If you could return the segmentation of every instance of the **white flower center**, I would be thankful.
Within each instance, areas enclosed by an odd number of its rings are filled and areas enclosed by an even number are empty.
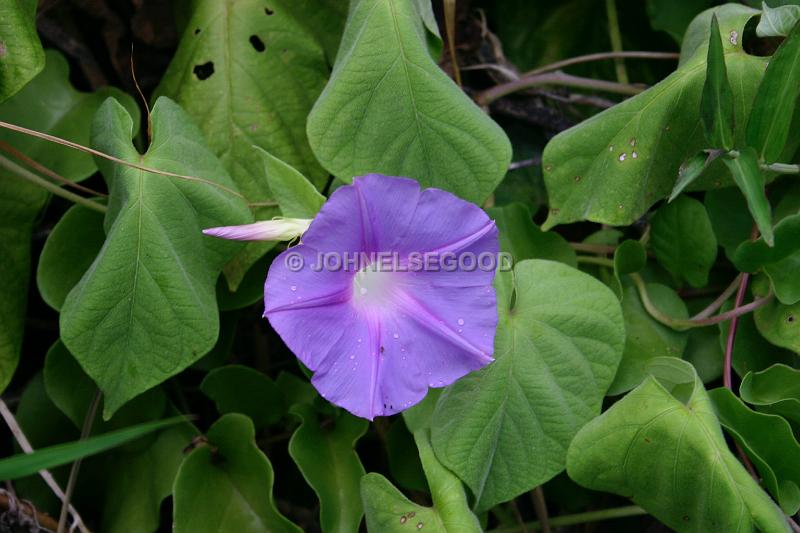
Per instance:
[[[353,302],[358,305],[379,306],[386,304],[395,284],[392,271],[380,269],[378,264],[373,263],[358,271],[355,275],[353,281]]]

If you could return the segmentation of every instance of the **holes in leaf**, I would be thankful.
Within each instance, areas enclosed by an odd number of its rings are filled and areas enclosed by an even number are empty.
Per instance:
[[[742,37],[740,36],[742,48],[747,54],[760,57],[771,56],[775,51],[783,40],[781,37],[759,37],[756,33],[756,28],[760,20],[760,16],[754,16],[746,23]],[[723,34],[723,38],[727,37]]]
[[[201,31],[201,29],[199,28],[195,28],[194,33],[196,35],[200,33]]]
[[[263,52],[265,49],[265,45],[261,39],[256,35],[251,35],[249,39],[249,41],[253,47],[257,52]]]
[[[788,315],[786,318],[786,323],[791,324],[795,323],[797,319],[794,315]]]
[[[267,7],[265,7],[265,12],[267,16],[270,16],[274,14],[274,11]]]
[[[214,72],[214,65],[212,61],[209,61],[203,64],[198,64],[194,66],[193,71],[199,80],[205,80],[209,78]]]

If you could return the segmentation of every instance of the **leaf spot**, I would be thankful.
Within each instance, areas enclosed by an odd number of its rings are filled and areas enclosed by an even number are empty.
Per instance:
[[[580,182],[582,178],[580,175],[576,175],[574,178],[575,183],[576,182]]]
[[[738,43],[738,31],[734,30],[731,30],[730,35],[730,41],[732,45],[737,45]]]
[[[274,11],[267,7],[265,7],[265,12],[267,16],[270,16],[274,14]]]
[[[201,29],[199,28],[195,28],[194,33],[194,35],[198,35],[201,31]]]
[[[263,41],[256,35],[250,35],[249,41],[255,50],[260,53],[264,51],[266,47]]]
[[[627,154],[624,152],[619,155],[618,160],[621,162],[625,161]]]
[[[423,522],[418,522],[416,526],[416,527],[418,530],[422,529],[424,525]]]
[[[202,81],[207,79],[213,75],[214,71],[214,65],[212,61],[209,61],[203,64],[197,64],[193,69],[194,74],[196,75],[198,79]]]
[[[635,151],[633,151],[631,155],[631,156],[633,159],[637,159],[638,157],[638,153]]]
[[[791,315],[791,314],[787,316],[786,321],[787,323],[791,324],[795,322],[796,320],[796,319],[795,315]]]

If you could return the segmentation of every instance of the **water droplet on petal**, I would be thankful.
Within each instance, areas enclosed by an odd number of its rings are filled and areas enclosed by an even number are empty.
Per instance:
[[[351,354],[349,357],[349,359],[353,360],[355,359],[355,355]]]
[[[462,333],[463,331],[464,330],[460,328],[456,331],[458,331],[458,333]]]
[[[293,285],[290,288],[293,292],[297,290],[297,287]]]
[[[367,288],[363,287],[362,286],[359,290],[360,294],[363,295],[367,294],[368,291]]]
[[[360,338],[358,338],[357,341],[358,343],[362,343],[362,339]]]
[[[457,321],[457,323],[459,326],[463,326],[464,325],[464,321],[463,318],[459,318]]]
[[[399,339],[399,335],[398,333],[394,333],[393,336],[394,339]]]

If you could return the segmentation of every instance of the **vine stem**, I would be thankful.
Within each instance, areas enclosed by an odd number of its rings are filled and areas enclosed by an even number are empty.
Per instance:
[[[727,389],[732,389],[732,358],[738,324],[738,315],[733,317],[730,324],[726,342],[726,347],[724,357],[723,384]],[[737,293],[734,305],[732,312],[742,308],[742,305],[750,277],[750,273],[743,273],[739,281]]]
[[[626,517],[646,515],[647,511],[638,506],[631,506],[621,507],[554,517],[549,519],[549,525],[552,527],[559,527]],[[490,531],[490,533],[518,533],[518,529],[511,527],[501,527]],[[542,530],[542,524],[537,521],[533,522],[529,522],[525,524],[530,530]]]
[[[584,63],[610,59],[625,58],[653,59],[666,60],[674,60],[679,59],[680,54],[671,52],[630,51],[629,51],[613,51],[609,52],[604,52],[588,54],[574,57],[558,61],[532,70],[525,73],[524,76],[530,76],[546,72],[558,70],[565,67]]]
[[[605,2],[609,28],[609,32],[612,48],[615,52],[621,52],[623,48],[616,4],[615,0],[606,0]],[[624,59],[618,57],[614,59],[617,79],[620,84],[629,84],[627,71],[625,66]]]
[[[71,180],[67,179],[27,156],[23,153],[17,150],[6,142],[0,141],[0,149],[30,168],[39,173],[65,185],[76,189],[97,197],[107,197],[108,195],[84,186]]]
[[[643,91],[646,87],[623,84],[604,80],[599,80],[575,76],[558,71],[526,76],[496,86],[479,93],[475,99],[479,105],[485,106],[502,97],[518,91],[544,85],[556,85],[589,89],[631,96],[638,94]]]
[[[37,175],[7,158],[7,157],[0,155],[0,167],[4,168],[16,176],[33,183],[56,195],[95,211],[104,213],[108,210],[106,206],[71,192]]]
[[[80,457],[74,461],[71,467],[62,505],[58,525],[57,533],[64,533],[66,527],[67,517],[70,505],[70,501],[77,481],[78,474],[82,460]],[[102,396],[102,392],[98,389],[89,407],[85,416],[81,433],[80,440],[84,440],[88,438],[90,434]]]
[[[550,521],[545,498],[542,486],[540,485],[533,489],[531,493],[532,501],[539,524],[540,524],[542,533],[551,533]]]
[[[33,448],[6,403],[0,397],[0,414],[17,442],[24,453],[29,454],[34,452]],[[40,470],[39,474],[54,494],[63,502],[65,499],[65,495],[55,479],[48,470]],[[90,533],[74,506],[69,504],[69,512],[73,517],[75,524],[82,533]]]
[[[721,308],[724,304],[736,291],[740,283],[743,274],[740,273],[726,289],[711,303],[704,309],[692,317],[693,320],[708,318],[716,311]]]
[[[678,319],[665,314],[656,307],[649,296],[644,279],[638,273],[630,273],[630,277],[637,289],[643,306],[650,316],[659,322],[677,331],[683,331],[691,328],[709,326],[730,320],[753,311],[769,303],[775,296],[771,293],[763,297],[757,298],[748,304],[737,306],[731,310],[711,317],[703,318]],[[607,258],[588,256],[577,256],[578,263],[593,264],[613,269],[613,261]]]

